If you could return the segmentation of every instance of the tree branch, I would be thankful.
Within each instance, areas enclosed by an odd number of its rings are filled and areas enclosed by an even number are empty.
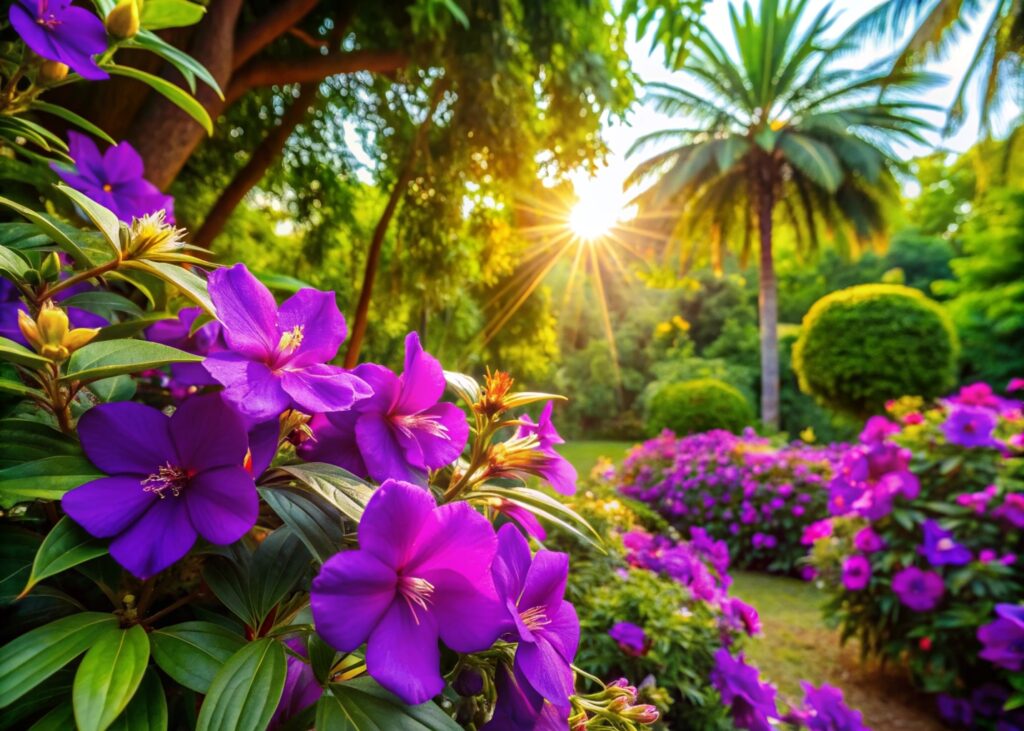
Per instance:
[[[256,59],[237,71],[231,81],[226,93],[226,106],[230,105],[252,88],[293,83],[315,83],[333,75],[367,71],[380,73],[397,71],[408,63],[408,57],[402,52],[391,50],[358,50],[315,56],[299,61],[262,60]]]
[[[318,0],[286,0],[278,5],[268,14],[262,17],[242,32],[235,42],[235,50],[233,58],[233,70],[239,69],[259,52],[301,20],[317,5]]]

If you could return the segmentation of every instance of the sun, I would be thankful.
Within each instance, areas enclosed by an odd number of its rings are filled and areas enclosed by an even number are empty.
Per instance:
[[[569,228],[577,238],[590,242],[609,236],[619,223],[631,218],[630,210],[620,186],[614,180],[586,178],[574,182],[574,190],[578,199],[576,204],[570,209],[567,221]]]

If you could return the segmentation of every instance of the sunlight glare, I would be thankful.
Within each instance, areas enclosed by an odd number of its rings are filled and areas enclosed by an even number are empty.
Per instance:
[[[632,217],[619,183],[608,178],[602,179],[587,178],[575,181],[574,187],[578,200],[570,211],[568,218],[568,226],[576,236],[585,241],[594,241],[610,234],[617,224]]]

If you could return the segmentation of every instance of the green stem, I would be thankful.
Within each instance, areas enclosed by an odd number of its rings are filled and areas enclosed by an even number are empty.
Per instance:
[[[81,272],[79,272],[64,280],[55,283],[52,287],[48,287],[35,297],[36,302],[39,306],[48,299],[50,299],[57,293],[77,284],[102,275],[117,268],[122,263],[119,257],[103,264]]]

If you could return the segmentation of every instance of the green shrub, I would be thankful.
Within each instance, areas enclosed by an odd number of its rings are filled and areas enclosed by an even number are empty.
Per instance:
[[[856,286],[830,294],[818,301],[805,316],[801,333],[793,349],[793,367],[799,379],[800,388],[830,407],[856,415],[879,413],[887,400],[909,394],[932,398],[948,392],[955,383],[958,342],[954,326],[943,308],[917,290],[903,286],[874,284]]]
[[[646,424],[648,430],[653,436],[666,428],[680,436],[715,429],[725,429],[735,433],[750,425],[754,417],[749,403],[736,388],[720,380],[707,378],[667,384],[658,389],[653,395],[648,405]]]

